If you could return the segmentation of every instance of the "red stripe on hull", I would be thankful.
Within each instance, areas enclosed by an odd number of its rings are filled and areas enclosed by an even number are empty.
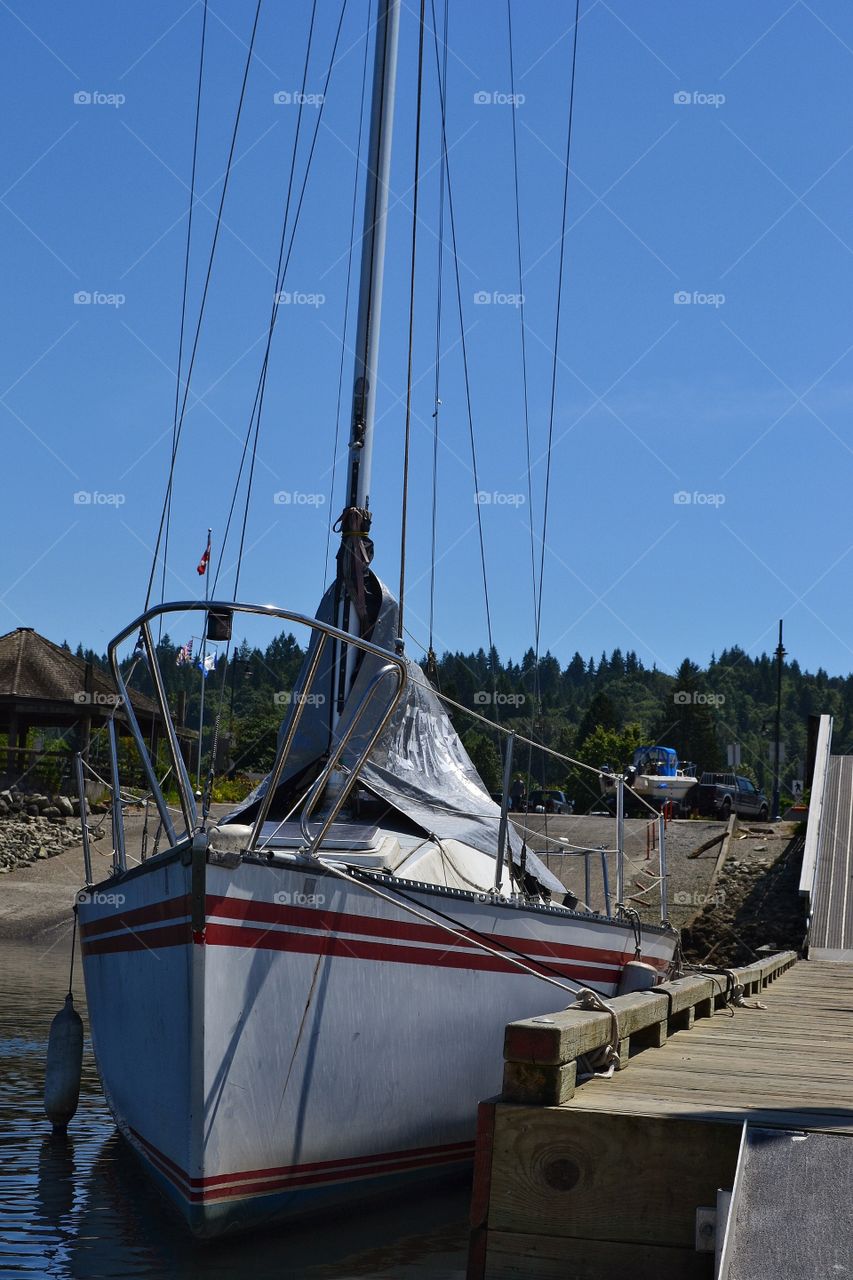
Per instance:
[[[246,1196],[314,1186],[324,1183],[351,1182],[396,1172],[410,1172],[444,1164],[470,1161],[475,1153],[473,1142],[348,1158],[336,1161],[327,1161],[217,1175],[202,1179],[191,1178],[173,1161],[135,1130],[131,1129],[131,1133],[155,1165],[191,1203],[209,1203]]]
[[[282,905],[243,898],[207,895],[206,915],[243,921],[248,920],[262,924],[284,924],[322,930],[332,933],[351,933],[423,943],[427,942],[478,948],[478,939],[462,925],[455,926],[466,938],[455,937],[450,944],[448,931],[438,926],[405,922],[344,912],[326,911],[309,907]],[[576,960],[590,960],[622,966],[634,953],[629,949],[618,951],[491,933],[487,940],[495,946],[512,946],[541,958],[563,957]]]
[[[237,898],[207,895],[206,913],[240,922],[233,925],[209,924],[204,932],[193,936],[188,921],[156,928],[140,927],[189,913],[189,897],[185,895],[81,924],[82,951],[85,956],[182,946],[192,941],[202,944],[296,952],[499,972],[520,972],[510,958],[494,957],[483,951],[476,936],[460,925],[461,937],[436,926],[405,922],[347,912],[337,912]],[[491,933],[486,940],[495,947],[514,948],[532,967],[551,968],[566,976],[598,981],[612,981],[633,952]],[[262,928],[244,921],[287,925],[319,931],[312,936]],[[395,945],[400,941],[465,949],[439,952],[420,946]],[[666,969],[668,960],[646,956],[644,960],[659,969]],[[349,932],[360,935],[357,939],[339,938],[338,934]],[[598,967],[580,966],[581,961],[598,962]]]
[[[121,934],[89,941],[84,939],[81,944],[83,956],[110,954],[117,952],[149,951],[169,947],[187,945],[192,939],[190,923],[186,921],[178,924],[136,932],[131,926],[125,925],[125,931]]]
[[[122,926],[128,929],[155,922],[175,919],[189,914],[190,907],[188,894],[141,907],[135,908],[85,923],[80,925],[80,934],[83,939],[111,932]]]
[[[543,968],[530,956],[516,962],[483,952],[461,952],[429,950],[425,948],[334,936],[327,934],[301,934],[239,926],[209,924],[207,928],[207,944],[242,949],[256,949],[436,967],[519,974],[521,962],[536,971]],[[572,967],[564,961],[556,961],[549,968],[562,976],[613,983],[619,975],[611,969],[599,969],[592,967]]]

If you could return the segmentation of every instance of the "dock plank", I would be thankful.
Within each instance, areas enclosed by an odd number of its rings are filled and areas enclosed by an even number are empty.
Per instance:
[[[608,1080],[594,1079],[579,1086],[570,1107],[582,1107],[585,1111],[630,1113],[639,1109],[646,1115],[683,1115],[692,1103],[704,1116],[734,1112],[745,1118],[853,1133],[853,968],[812,961],[792,967],[759,996],[766,1009],[736,1008],[733,1016],[720,1009],[713,1017],[697,1021],[690,1031],[674,1033],[660,1049],[645,1051],[631,1059],[629,1069]]]

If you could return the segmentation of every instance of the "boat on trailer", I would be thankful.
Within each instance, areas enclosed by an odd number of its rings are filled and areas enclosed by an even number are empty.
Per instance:
[[[472,1160],[477,1102],[501,1088],[495,1068],[507,1022],[546,1013],[585,987],[606,998],[617,990],[625,965],[639,957],[661,979],[671,972],[678,937],[668,925],[644,926],[620,904],[612,917],[564,905],[564,887],[527,845],[507,818],[512,736],[507,737],[503,804],[493,802],[456,733],[445,701],[403,649],[400,607],[370,568],[370,466],[399,0],[379,4],[348,482],[337,575],[313,618],[278,607],[215,599],[149,607],[109,645],[109,661],[164,836],[158,850],[131,866],[126,845],[115,722],[110,725],[114,865],[108,878],[93,885],[86,847],[88,891],[76,905],[93,1047],[107,1101],[120,1131],[196,1235],[207,1236],[343,1204],[419,1179],[440,1177]],[[306,634],[306,657],[281,730],[272,771],[240,807],[225,819],[211,819],[209,786],[196,796],[169,710],[154,632],[162,621],[200,612],[202,635],[230,644],[236,619],[268,618]],[[124,649],[131,646],[160,706],[181,811],[171,810],[132,708]]]
[[[689,812],[691,794],[699,781],[697,766],[691,762],[681,762],[674,748],[657,745],[646,745],[636,748],[631,764],[624,774],[624,783],[641,807],[653,806],[660,809],[668,804],[679,816]],[[611,805],[616,805],[616,776],[605,766],[600,776],[601,792]]]

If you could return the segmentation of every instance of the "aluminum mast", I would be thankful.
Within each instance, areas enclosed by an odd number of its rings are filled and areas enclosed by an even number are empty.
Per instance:
[[[352,635],[361,636],[362,622],[352,597],[364,574],[370,553],[364,554],[370,522],[370,489],[381,307],[384,266],[400,12],[400,0],[379,0],[375,51],[356,341],[351,427],[345,509],[341,517],[341,549],[338,556],[338,627]],[[333,690],[332,729],[336,725],[352,680],[357,653],[353,646],[346,646],[345,652],[337,651]]]

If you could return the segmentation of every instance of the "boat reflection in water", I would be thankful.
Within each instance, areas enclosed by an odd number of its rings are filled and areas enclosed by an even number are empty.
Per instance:
[[[360,1277],[430,1280],[463,1280],[470,1180],[462,1177],[418,1198],[390,1197],[377,1206],[329,1221],[328,1217],[287,1229],[254,1234],[250,1240],[222,1238],[211,1244],[195,1242],[181,1220],[143,1173],[136,1155],[115,1133],[104,1144],[82,1187],[84,1193],[78,1213],[74,1213],[73,1142],[69,1139],[63,1150],[43,1142],[39,1164],[37,1204],[42,1222],[53,1229],[67,1248],[68,1274],[78,1280],[100,1277],[235,1277],[251,1273],[252,1280],[287,1280]]]

